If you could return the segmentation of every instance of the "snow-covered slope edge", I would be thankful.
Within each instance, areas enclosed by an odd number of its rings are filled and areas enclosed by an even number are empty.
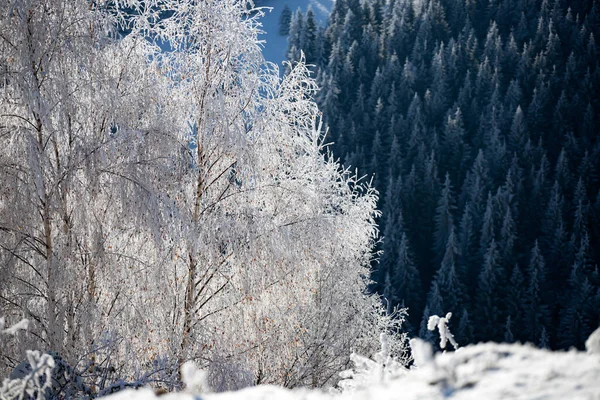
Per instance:
[[[553,352],[536,348],[530,345],[485,343],[466,347],[456,352],[439,354],[430,358],[425,354],[419,354],[421,366],[411,370],[404,376],[389,382],[376,383],[351,393],[335,394],[299,389],[293,391],[271,386],[259,386],[235,392],[202,395],[201,399],[214,400],[261,400],[265,399],[292,400],[315,400],[330,399],[353,400],[386,400],[441,399],[450,397],[455,400],[476,399],[600,399],[600,354],[573,350],[568,352]],[[150,389],[136,392],[127,391],[111,396],[110,400],[127,399],[152,399],[156,397]],[[198,399],[198,396],[180,393],[161,396],[161,399]]]

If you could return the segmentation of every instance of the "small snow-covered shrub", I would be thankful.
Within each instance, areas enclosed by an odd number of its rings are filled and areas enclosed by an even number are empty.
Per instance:
[[[30,366],[30,371],[22,376],[19,376],[12,379],[8,378],[4,380],[0,389],[0,400],[27,399],[37,399],[41,400],[47,398],[47,391],[51,389],[52,385],[51,373],[55,365],[53,357],[48,354],[42,354],[38,351],[34,351],[28,350],[26,353],[27,361]]]
[[[0,400],[25,399],[45,399],[52,386],[52,372],[55,366],[54,358],[49,354],[42,354],[38,351],[26,350],[26,360],[14,369],[9,378],[4,379],[0,388]],[[29,321],[24,319],[5,329],[5,321],[4,317],[0,317],[0,334],[9,335],[15,335],[21,330],[27,330],[29,325]]]
[[[440,336],[440,348],[445,350],[448,341],[451,343],[456,351],[459,347],[458,343],[455,341],[454,336],[449,330],[448,323],[452,316],[452,312],[448,312],[445,317],[441,317],[434,315],[430,316],[427,326],[428,330],[434,331],[437,326]]]
[[[380,334],[381,351],[376,354],[373,360],[355,353],[351,354],[350,358],[355,368],[344,371],[340,374],[342,380],[338,383],[338,387],[344,392],[352,391],[371,386],[371,385],[384,383],[404,375],[407,370],[403,363],[394,358],[390,351],[390,337],[385,333]]]
[[[186,361],[181,367],[181,378],[185,386],[186,392],[196,394],[202,394],[211,392],[210,386],[208,383],[208,373],[204,370],[200,369],[196,364],[190,361]]]
[[[84,382],[81,376],[64,359],[54,352],[50,352],[42,354],[38,351],[28,351],[26,359],[16,366],[11,373],[8,380],[15,387],[23,386],[26,389],[29,396],[23,398],[37,398],[29,393],[35,388],[39,388],[43,399],[68,398],[75,398],[84,396],[88,397],[92,394],[92,390]],[[33,387],[25,382],[36,382]],[[38,383],[42,383],[44,388],[40,387]],[[6,397],[10,399],[22,397]],[[41,375],[43,379],[39,378]]]

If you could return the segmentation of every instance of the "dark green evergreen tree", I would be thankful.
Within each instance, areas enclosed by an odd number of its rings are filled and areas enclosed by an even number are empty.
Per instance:
[[[449,236],[454,230],[454,220],[453,213],[455,208],[452,190],[452,186],[449,175],[447,172],[442,189],[441,195],[437,205],[435,219],[434,250],[437,260],[441,260],[445,252]]]
[[[292,16],[292,15],[291,11],[287,4],[285,4],[280,15],[279,20],[279,34],[283,36],[289,35]]]
[[[547,294],[545,291],[546,287],[546,277],[545,262],[540,249],[538,241],[536,241],[531,253],[528,270],[529,280],[528,288],[526,293],[525,308],[525,317],[526,315],[525,327],[528,337],[533,338],[541,338],[548,321],[548,307],[544,300]]]
[[[477,332],[480,340],[499,340],[498,335],[502,321],[500,317],[501,296],[499,294],[502,273],[497,246],[493,238],[484,255],[484,259],[483,266],[478,278],[478,282],[475,300],[476,304],[475,308],[477,319]]]

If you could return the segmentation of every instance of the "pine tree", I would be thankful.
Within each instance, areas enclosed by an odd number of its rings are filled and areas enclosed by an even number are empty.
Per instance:
[[[441,295],[438,282],[435,279],[432,283],[430,290],[427,297],[427,308],[431,314],[428,315],[445,315],[443,307],[444,307],[444,300]]]
[[[459,270],[463,276],[467,279],[477,275],[474,271],[475,271],[478,260],[478,248],[476,240],[476,231],[474,225],[472,206],[470,202],[466,204],[459,226],[459,245],[460,263]],[[467,292],[471,292],[474,290],[467,285]]]
[[[581,177],[580,177],[576,185],[573,197],[573,228],[572,230],[576,240],[582,237],[587,230],[589,210],[590,208],[585,186]]]
[[[412,259],[407,233],[402,233],[398,249],[395,271],[392,281],[396,298],[417,316],[416,312],[421,309],[423,301],[423,292],[421,286],[420,274]],[[409,318],[415,326],[417,321],[413,318]]]
[[[419,337],[435,346],[435,336],[433,332],[429,330],[427,326],[428,324],[429,317],[433,315],[439,315],[429,311],[429,306],[425,306],[421,320],[419,331]]]
[[[285,4],[280,15],[279,20],[279,34],[283,36],[285,36],[289,34],[292,17],[292,13],[290,9],[287,4]]]
[[[574,344],[578,348],[582,349],[585,341],[589,335],[593,330],[592,324],[592,317],[593,289],[588,280],[584,275],[582,266],[577,262],[573,264],[568,281],[569,291],[568,296],[565,300],[566,303],[561,311],[560,322],[558,333],[559,346],[566,348]]]
[[[443,146],[444,150],[443,155],[446,161],[442,164],[448,172],[456,181],[460,181],[463,177],[458,172],[464,170],[466,160],[469,153],[469,148],[464,141],[465,132],[464,131],[462,114],[460,108],[457,108],[453,115],[448,114],[444,127],[444,135]]]
[[[516,229],[515,223],[511,213],[511,209],[507,208],[502,225],[500,235],[499,254],[504,266],[507,267],[512,266],[515,258],[514,253],[515,243],[517,242]]]
[[[555,171],[555,178],[558,182],[563,193],[570,191],[572,178],[569,167],[569,163],[566,151],[563,146],[556,162]]]
[[[527,136],[527,127],[524,115],[520,106],[518,105],[513,118],[509,137],[508,146],[511,151],[518,152],[522,149],[525,143]]]
[[[545,268],[545,262],[541,254],[538,242],[537,240],[532,250],[528,268],[529,282],[526,297],[525,307],[526,323],[525,329],[529,340],[533,341],[537,341],[541,336],[548,319],[548,310],[544,300],[546,282],[545,277],[546,273]]]
[[[499,288],[501,284],[500,279],[502,275],[502,271],[496,244],[493,238],[484,256],[484,260],[483,267],[479,275],[476,298],[476,308],[478,320],[476,333],[480,340],[498,340],[498,328],[501,320],[499,310],[500,301]]]
[[[488,163],[483,151],[480,149],[476,157],[470,170],[467,174],[463,184],[461,198],[461,205],[468,201],[472,203],[474,212],[478,214],[483,213],[484,207],[482,203],[485,201],[484,195],[490,190],[490,176]],[[480,219],[482,215],[477,215],[477,218]]]
[[[563,218],[563,214],[564,200],[562,196],[562,191],[558,182],[556,180],[551,191],[551,196],[546,211],[542,230],[546,238],[545,242],[550,243],[554,233],[562,222]]]
[[[463,308],[460,319],[457,334],[457,341],[461,344],[465,344],[474,343],[474,333],[473,326],[470,321],[468,312],[466,308]]]
[[[515,264],[509,279],[508,286],[506,293],[506,312],[511,318],[511,322],[513,329],[515,340],[525,340],[523,333],[526,322],[525,308],[526,296],[526,290],[525,281],[520,268],[518,264]]]
[[[441,260],[445,252],[447,242],[450,235],[454,228],[454,224],[453,213],[455,209],[451,183],[449,174],[447,172],[442,189],[441,195],[437,205],[435,217],[434,251],[436,255],[436,259]]]
[[[306,46],[304,16],[300,9],[299,9],[294,12],[289,25],[288,35],[288,46],[287,59],[292,62],[298,62],[301,58],[301,53]]]
[[[543,326],[542,325],[540,336],[538,343],[538,347],[544,349],[548,349],[550,340],[547,332],[545,327]]]
[[[495,216],[493,197],[490,191],[488,195],[484,214],[483,215],[479,247],[482,258],[488,250],[491,242],[495,240],[495,227],[494,214]]]
[[[307,64],[315,64],[321,57],[319,45],[320,43],[319,32],[314,12],[309,4],[302,26],[304,27],[303,36],[304,43],[303,41],[300,48],[304,49]]]
[[[465,292],[462,281],[462,278],[459,274],[457,265],[459,253],[457,240],[454,227],[452,225],[447,242],[445,252],[440,267],[436,273],[435,280],[438,284],[441,296],[444,300],[443,309],[454,312],[463,308]]]

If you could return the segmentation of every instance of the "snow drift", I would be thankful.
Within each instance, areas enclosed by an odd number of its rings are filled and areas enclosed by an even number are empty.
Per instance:
[[[434,356],[426,354],[414,354],[421,364],[411,369],[402,376],[388,382],[371,382],[353,392],[339,393],[329,393],[304,389],[288,390],[272,386],[259,386],[235,392],[201,395],[201,399],[218,400],[255,400],[270,399],[287,400],[304,399],[308,400],[327,399],[371,399],[384,400],[441,399],[451,397],[456,400],[471,399],[600,399],[600,355],[590,348],[587,353],[579,351],[555,352],[536,348],[531,345],[486,343],[464,347],[456,352],[439,353]],[[151,389],[124,391],[108,398],[112,400],[128,399],[143,400],[157,398]],[[199,399],[198,395],[180,393],[161,396],[162,399]],[[428,353],[427,346],[417,339],[421,353]]]

